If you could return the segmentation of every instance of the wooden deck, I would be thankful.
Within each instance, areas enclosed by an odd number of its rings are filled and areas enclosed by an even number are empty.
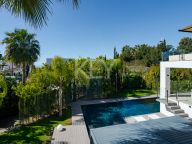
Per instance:
[[[58,132],[55,127],[55,129],[52,137],[53,138],[52,143],[53,144],[90,144],[90,141],[87,133],[86,126],[84,125],[71,125],[69,126],[65,126],[66,130],[61,132]]]
[[[99,128],[91,129],[91,133],[94,143],[95,144],[148,144],[192,144],[192,122],[186,119],[176,116],[171,116],[173,117],[168,117],[152,120],[145,121],[133,124],[127,125],[129,124],[123,124],[104,127]]]

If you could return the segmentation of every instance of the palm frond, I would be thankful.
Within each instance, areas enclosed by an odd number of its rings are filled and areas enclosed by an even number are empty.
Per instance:
[[[48,19],[47,15],[51,12],[50,11],[51,0],[8,0],[4,0],[0,2],[1,5],[0,6],[5,8],[9,11],[14,15],[19,17],[23,17],[25,20],[35,27],[40,27],[46,23]]]
[[[80,0],[72,0],[72,3],[72,4],[74,8],[78,8],[79,6]],[[65,3],[71,1],[71,0],[57,0],[57,1]]]
[[[36,28],[42,27],[42,26],[47,24],[48,19],[48,15],[52,13],[51,10],[51,6],[53,2],[53,0],[0,0],[0,8],[4,8],[11,12],[15,16],[24,18],[24,20],[28,22]],[[79,4],[79,0],[72,0],[73,5],[76,9],[77,8]],[[65,0],[56,0],[61,2],[67,1]]]

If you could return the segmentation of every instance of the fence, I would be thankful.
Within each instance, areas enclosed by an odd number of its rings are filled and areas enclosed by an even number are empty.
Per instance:
[[[186,80],[184,81],[171,81],[171,87],[170,91],[171,89],[171,94],[177,94],[175,93],[182,95],[191,95],[192,89],[192,81]]]

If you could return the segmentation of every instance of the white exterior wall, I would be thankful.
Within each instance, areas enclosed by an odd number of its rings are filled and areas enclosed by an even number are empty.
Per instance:
[[[168,95],[170,95],[170,68],[165,67],[163,63],[161,63],[160,68],[161,66],[160,71],[160,94],[161,98],[165,99],[167,95],[167,91],[168,91]]]

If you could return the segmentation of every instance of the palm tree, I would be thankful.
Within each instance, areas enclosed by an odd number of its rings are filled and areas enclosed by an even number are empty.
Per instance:
[[[0,0],[0,8],[4,8],[11,12],[15,16],[24,18],[24,20],[28,22],[32,25],[37,28],[42,26],[46,23],[48,19],[47,15],[52,13],[51,10],[51,6],[53,3],[55,1],[65,2],[66,0]],[[78,8],[79,2],[79,0],[71,0],[73,4],[74,8]]]
[[[7,37],[2,41],[2,44],[6,44],[6,47],[5,56],[8,61],[13,63],[18,66],[18,65],[22,67],[22,73],[23,71],[22,80],[23,84],[25,83],[26,79],[26,69],[27,65],[32,65],[36,60],[37,62],[38,57],[40,54],[40,48],[39,43],[35,38],[35,34],[30,34],[26,31],[28,30],[20,29],[15,29],[15,31],[13,32],[8,32],[6,33]]]
[[[69,69],[66,64],[63,58],[57,56],[56,58],[55,56],[51,62],[51,67],[53,71],[53,74],[55,78],[55,84],[58,88],[59,100],[58,98],[59,102],[59,116],[62,116],[62,110],[64,106],[63,105],[63,100],[66,100],[63,97],[64,83],[67,83],[67,81],[69,82],[71,77],[68,75],[72,72],[69,71]]]

